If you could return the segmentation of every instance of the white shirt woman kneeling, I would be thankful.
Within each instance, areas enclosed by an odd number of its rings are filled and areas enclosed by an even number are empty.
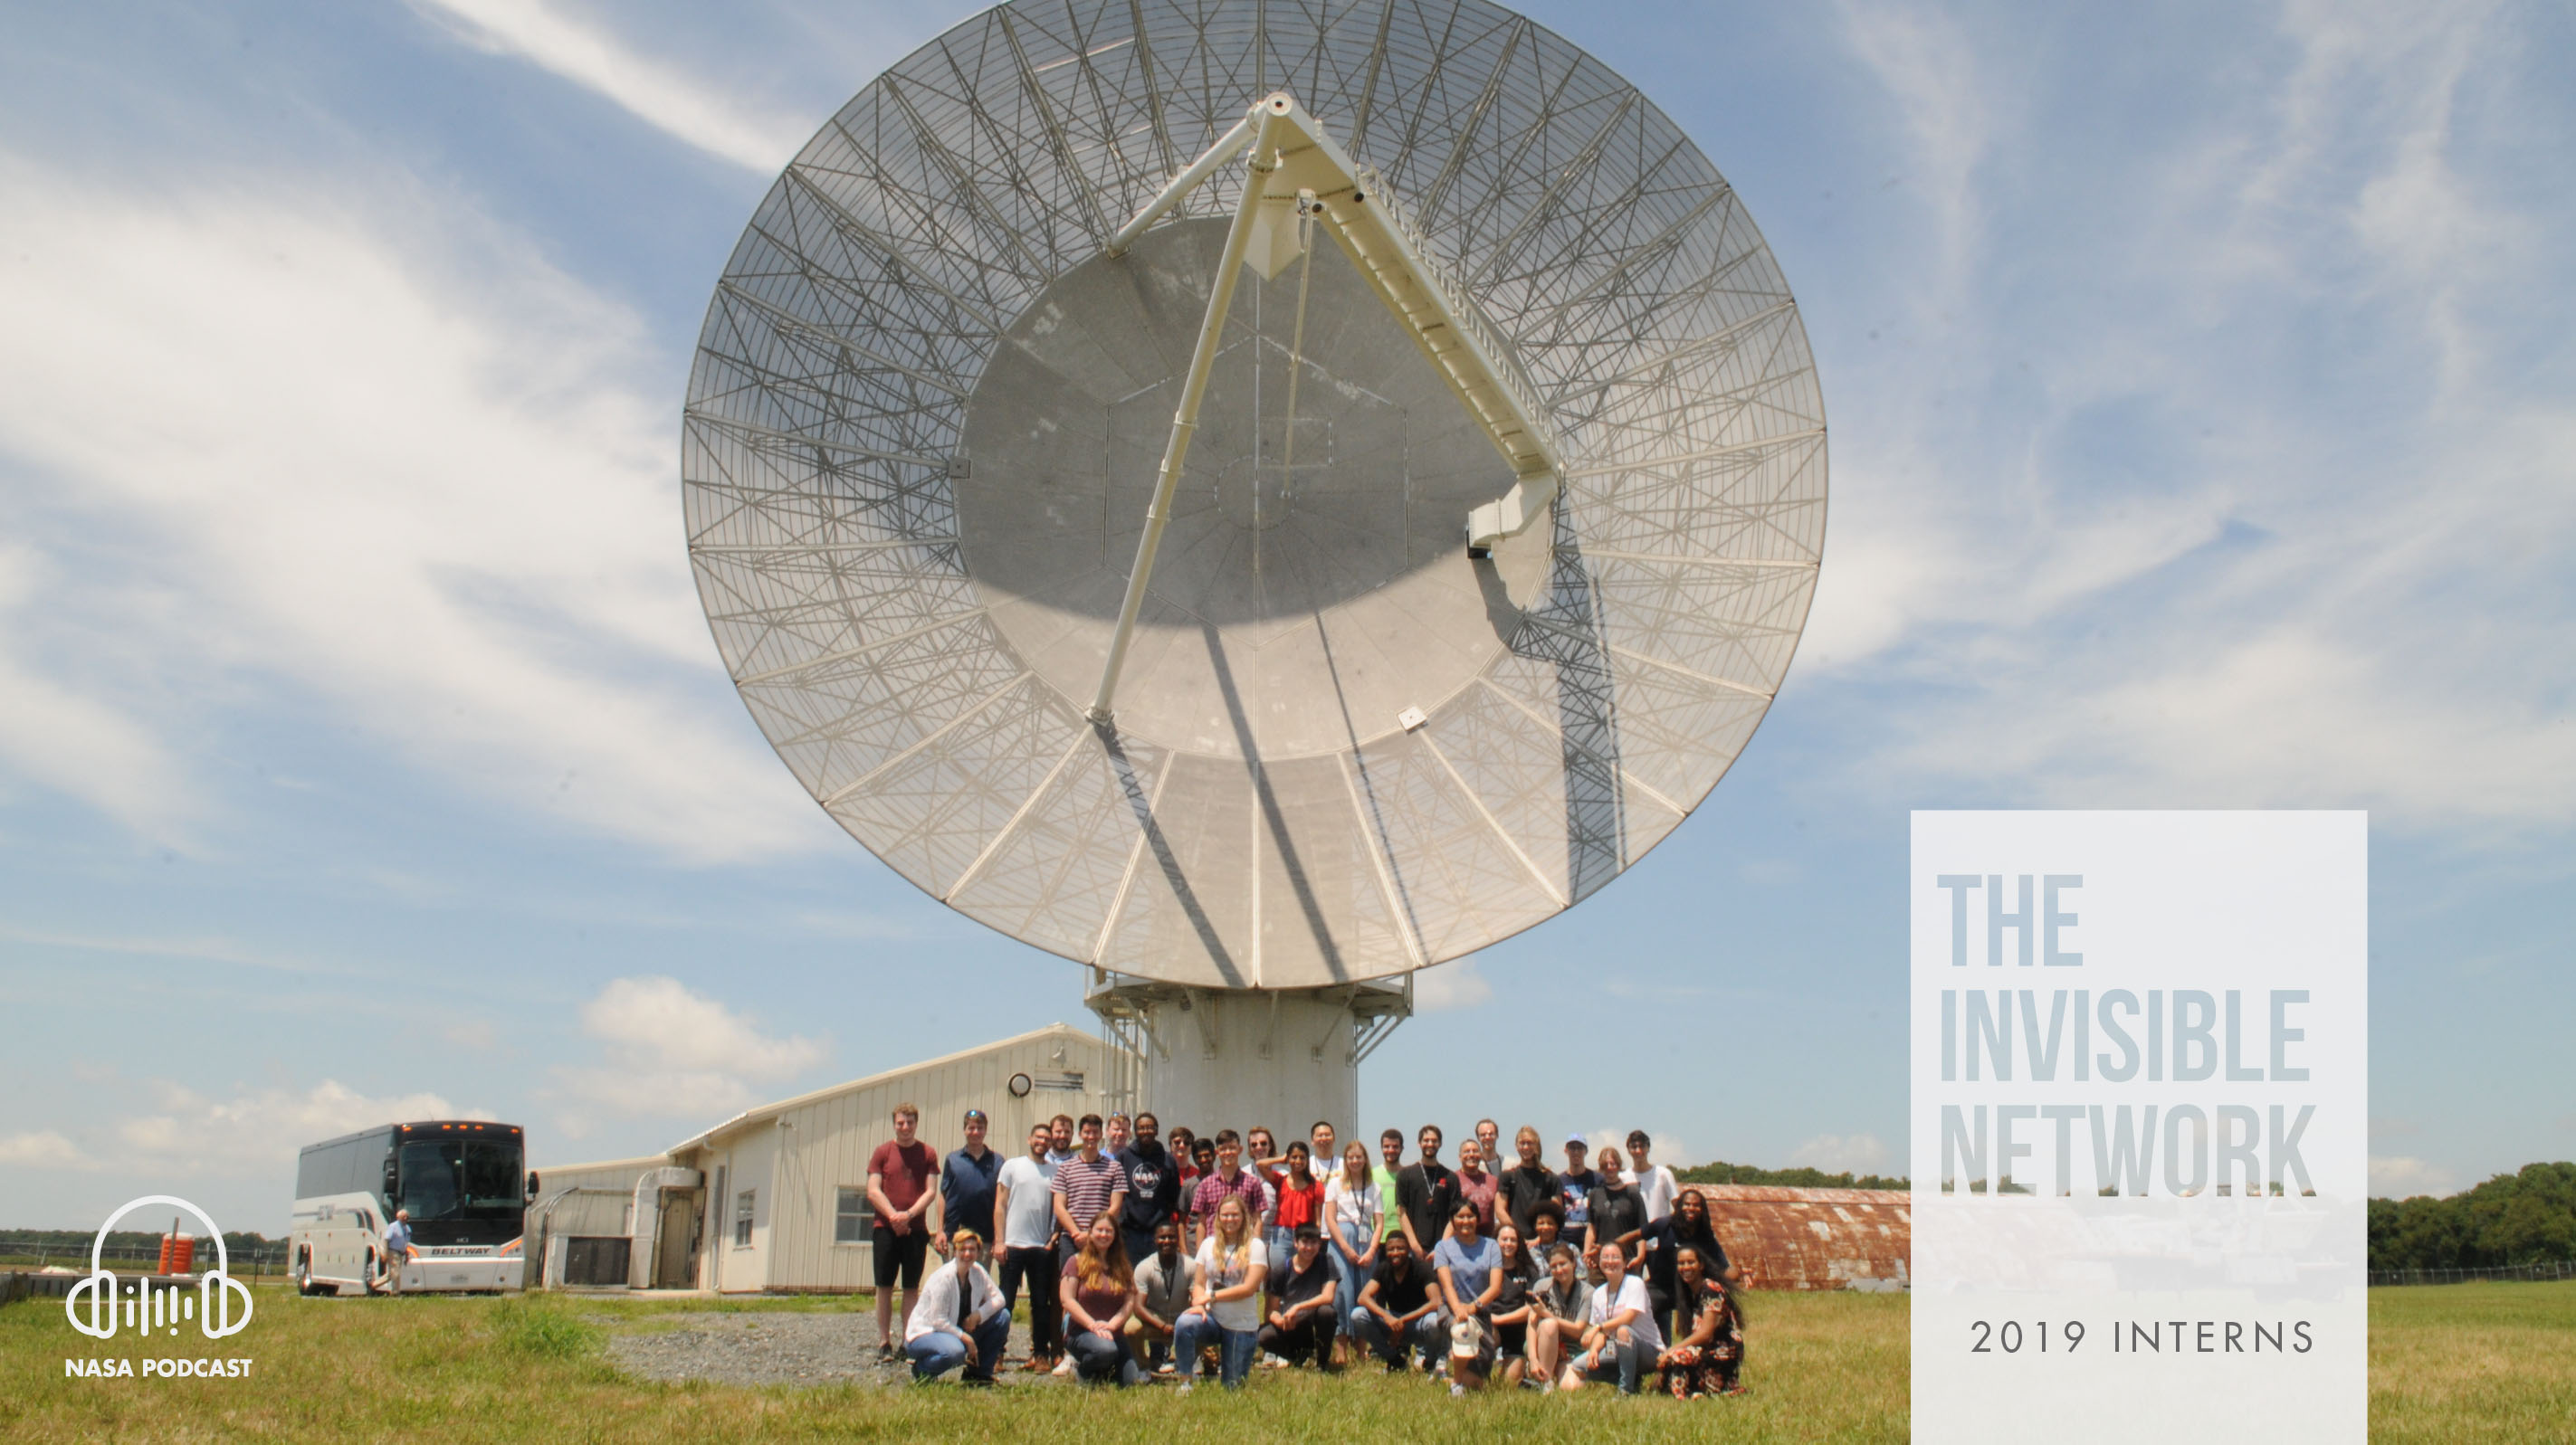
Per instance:
[[[981,1265],[983,1241],[972,1229],[959,1229],[950,1235],[952,1258],[923,1282],[919,1301],[907,1320],[904,1345],[916,1382],[930,1380],[962,1365],[965,1382],[989,1385],[1008,1339],[1009,1313],[996,1285]]]
[[[1639,1394],[1641,1372],[1663,1349],[1663,1340],[1653,1317],[1644,1278],[1629,1271],[1624,1250],[1607,1244],[1599,1251],[1603,1282],[1591,1292],[1583,1338],[1584,1352],[1572,1360],[1562,1387],[1575,1390],[1586,1381],[1618,1380],[1622,1393]]]

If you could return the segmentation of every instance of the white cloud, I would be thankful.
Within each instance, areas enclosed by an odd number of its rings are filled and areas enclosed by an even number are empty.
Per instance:
[[[606,98],[648,124],[693,147],[765,175],[777,173],[800,148],[811,130],[711,91],[675,68],[637,53],[608,31],[580,20],[544,0],[413,0],[415,8],[486,52],[516,57]]]
[[[1820,1135],[1809,1138],[1792,1151],[1789,1162],[1793,1166],[1811,1167],[1830,1173],[1872,1174],[1880,1172],[1888,1163],[1889,1151],[1886,1145],[1872,1133],[1858,1133],[1844,1136]]]
[[[2371,1196],[2381,1198],[2406,1198],[2420,1195],[2441,1196],[2456,1192],[2460,1187],[2456,1174],[2449,1169],[2417,1158],[2400,1156],[2371,1156],[2368,1166],[2368,1185]]]
[[[162,841],[179,841],[201,802],[176,757],[147,724],[111,700],[87,693],[70,681],[48,676],[18,654],[20,642],[32,632],[27,614],[37,609],[53,572],[37,554],[22,546],[0,546],[0,699],[0,759],[27,776],[85,802],[137,832]]]
[[[1927,201],[1934,219],[1936,268],[1946,293],[1963,284],[1977,250],[1983,225],[1983,206],[1974,183],[1993,141],[1998,90],[1981,57],[1957,24],[1929,9],[1847,3],[1842,8],[1844,43],[1871,70],[1898,109],[1911,166],[1910,187]]]
[[[425,1092],[383,1097],[365,1096],[331,1078],[308,1089],[274,1087],[244,1091],[229,1099],[212,1099],[177,1084],[162,1084],[159,1112],[124,1119],[114,1128],[120,1150],[112,1163],[121,1168],[211,1174],[271,1174],[305,1145],[362,1128],[405,1119],[492,1119],[492,1113],[475,1107],[459,1111],[442,1096]]]
[[[58,1131],[46,1130],[0,1136],[0,1163],[15,1167],[54,1169],[95,1169],[99,1163],[85,1154],[69,1139]]]
[[[2576,669],[2564,559],[2576,546],[2576,411],[2553,381],[2564,329],[2530,298],[2564,293],[2567,253],[2533,243],[2567,219],[2553,194],[2518,185],[2517,150],[2456,131],[2460,95],[2511,95],[2524,63],[2493,12],[2293,5],[2284,18],[2278,86],[2211,85],[2178,124],[2109,148],[2078,126],[2100,186],[2069,191],[2025,183],[2078,161],[2046,124],[1989,82],[2031,38],[1847,7],[1846,40],[1893,103],[1892,143],[1920,164],[1932,237],[1847,280],[1843,308],[1910,314],[1921,335],[1847,354],[1838,381],[1834,535],[1801,660],[1819,675],[1871,683],[1851,775],[1870,785],[2064,806],[2367,806],[2400,828],[2511,830],[2576,823],[2576,738],[2560,681]],[[1981,157],[2010,153],[2024,175],[1991,175]]]
[[[600,1044],[600,1062],[555,1070],[559,1091],[575,1105],[565,1122],[567,1133],[587,1133],[590,1113],[712,1121],[761,1101],[753,1086],[781,1083],[819,1064],[827,1053],[823,1043],[803,1036],[779,1037],[765,1033],[751,1020],[665,976],[614,979],[581,1010],[582,1031]]]
[[[1480,974],[1472,960],[1444,963],[1415,973],[1415,1005],[1418,1011],[1429,1012],[1471,1009],[1488,1003],[1493,997],[1491,986]]]
[[[356,725],[409,760],[534,812],[696,860],[751,857],[821,844],[828,835],[724,694],[678,535],[673,416],[636,375],[651,349],[636,318],[439,202],[347,192],[331,200],[223,186],[129,196],[0,158],[0,255],[0,390],[0,492],[20,533],[4,575],[44,578],[41,610],[27,603],[0,667],[12,672],[0,757],[140,825],[167,828],[191,791],[178,766],[207,730],[191,712],[230,705],[313,713]]]

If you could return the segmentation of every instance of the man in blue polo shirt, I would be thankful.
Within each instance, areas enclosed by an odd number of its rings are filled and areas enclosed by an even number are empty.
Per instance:
[[[935,1242],[943,1256],[949,1253],[948,1233],[960,1228],[971,1228],[986,1242],[998,1241],[993,1218],[996,1184],[1004,1159],[987,1145],[988,1118],[982,1109],[968,1109],[963,1120],[964,1146],[946,1156],[940,1178],[942,1211],[941,1231]]]

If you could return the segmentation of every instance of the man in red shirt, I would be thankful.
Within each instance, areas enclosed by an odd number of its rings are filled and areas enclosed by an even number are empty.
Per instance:
[[[891,1357],[900,1348],[892,1331],[892,1292],[900,1273],[904,1318],[908,1321],[917,1303],[927,1240],[939,1230],[936,1154],[915,1136],[920,1111],[908,1102],[897,1105],[891,1116],[896,1138],[879,1146],[870,1157],[866,1179],[867,1196],[873,1213],[871,1244],[875,1283],[875,1311],[882,1357]]]

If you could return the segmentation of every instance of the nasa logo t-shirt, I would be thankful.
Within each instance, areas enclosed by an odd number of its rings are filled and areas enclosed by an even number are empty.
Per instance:
[[[1118,1156],[1127,1180],[1127,1194],[1121,1227],[1135,1233],[1147,1233],[1173,1213],[1178,1201],[1179,1185],[1169,1153],[1158,1149],[1158,1157],[1149,1157],[1132,1145]]]

